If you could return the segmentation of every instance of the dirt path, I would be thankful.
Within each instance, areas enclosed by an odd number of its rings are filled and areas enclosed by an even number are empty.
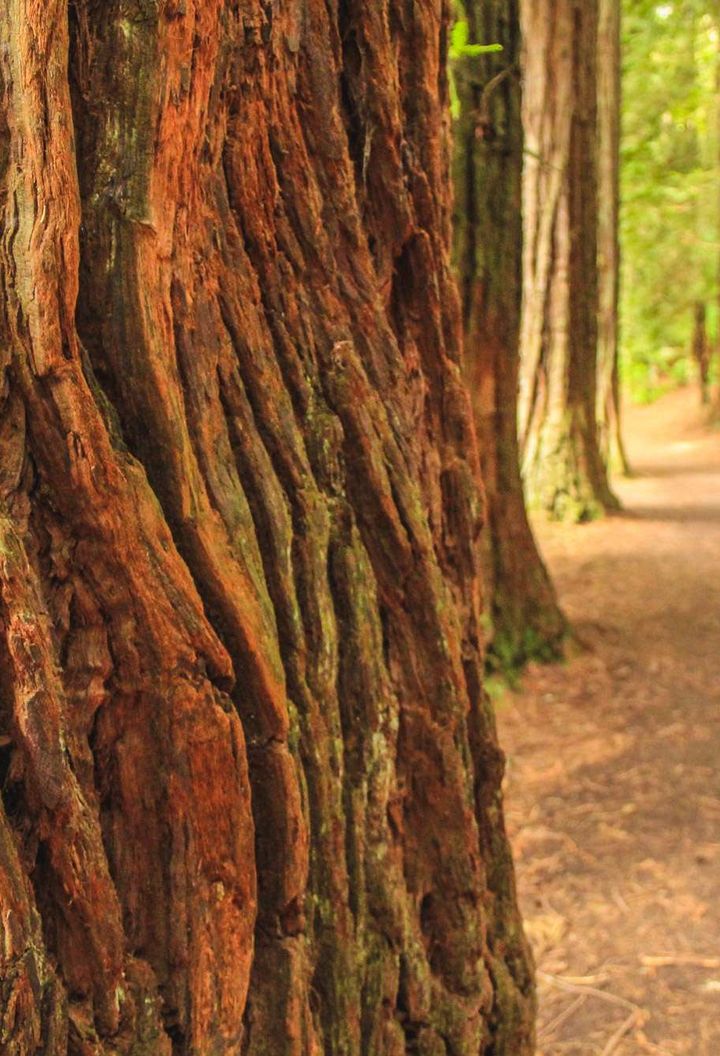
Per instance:
[[[521,898],[539,969],[540,1012],[538,1054],[545,1056],[628,1056],[638,1054],[720,1056],[720,433],[703,428],[695,390],[684,390],[628,414],[627,439],[636,478],[617,484],[627,513],[585,527],[541,526],[538,533],[567,612],[590,651],[562,667],[531,669],[519,694],[508,694],[499,704],[500,734],[509,757],[507,789],[508,822],[515,847]]]

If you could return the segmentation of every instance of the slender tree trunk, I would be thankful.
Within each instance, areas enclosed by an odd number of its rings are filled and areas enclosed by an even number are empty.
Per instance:
[[[706,327],[706,304],[699,300],[694,307],[694,317],[691,352],[697,366],[701,402],[704,406],[710,402],[710,393],[709,384],[710,378],[711,346]]]
[[[9,0],[0,10],[0,212],[0,401],[0,759],[4,779],[0,815],[0,976],[2,1051],[28,1055],[359,1056],[529,1054],[532,1050],[532,976],[518,915],[500,798],[503,765],[482,683],[478,548],[481,511],[475,438],[459,365],[459,315],[448,265],[446,4],[231,0],[74,0]]]
[[[520,477],[517,432],[517,397],[522,269],[521,181],[523,140],[520,99],[520,35],[518,3],[513,0],[466,0],[465,8],[472,39],[481,43],[501,43],[503,52],[459,59],[455,65],[460,109],[455,131],[454,183],[456,192],[455,258],[460,280],[465,338],[464,369],[472,397],[488,506],[489,532],[485,535],[487,579],[492,619],[491,653],[503,667],[517,666],[532,657],[549,657],[558,654],[567,627],[528,523]]]
[[[524,480],[529,501],[555,517],[585,520],[617,505],[609,487],[599,445],[596,421],[598,280],[597,275],[597,0],[522,0],[521,8],[524,38],[524,123],[526,135],[526,159],[523,194],[525,224],[524,289],[519,396],[519,427]]]
[[[720,248],[720,0],[715,0],[713,13],[715,20],[716,43],[715,62],[715,85],[716,89],[715,104],[716,160],[718,178],[717,183],[718,188],[716,197],[717,209],[717,232],[718,244]],[[714,355],[716,370],[720,376],[720,250],[717,259],[716,284],[716,323],[714,349]],[[720,414],[720,378],[719,376],[714,403],[714,410],[716,414]]]
[[[627,475],[629,468],[622,436],[619,367],[620,217],[621,73],[621,0],[599,0],[598,51],[598,272],[599,281],[597,417],[601,451],[606,468],[616,467]]]

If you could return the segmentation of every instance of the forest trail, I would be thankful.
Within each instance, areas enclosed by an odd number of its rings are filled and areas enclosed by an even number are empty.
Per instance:
[[[670,394],[652,406],[628,410],[625,436],[636,477],[615,483],[625,507],[624,514],[585,526],[538,525],[539,539],[567,613],[588,650],[563,666],[530,668],[518,693],[509,693],[498,702],[501,739],[508,755],[507,818],[516,856],[521,901],[538,966],[540,1004],[538,1056],[718,1056],[720,1046],[720,433],[705,426],[695,386]]]

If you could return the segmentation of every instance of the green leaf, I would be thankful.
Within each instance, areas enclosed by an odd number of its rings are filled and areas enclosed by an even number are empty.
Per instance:
[[[466,20],[461,19],[456,21],[452,28],[450,46],[451,53],[455,52],[459,55],[467,44],[469,39],[469,26]]]
[[[467,20],[461,19],[454,23],[451,31],[450,46],[450,59],[457,59],[461,57],[474,57],[482,54],[499,52],[503,51],[503,46],[499,44],[481,44],[469,43],[469,26]]]
[[[464,46],[462,54],[468,56],[475,56],[488,53],[495,53],[504,51],[502,44],[492,44],[486,45],[474,44],[470,44]]]

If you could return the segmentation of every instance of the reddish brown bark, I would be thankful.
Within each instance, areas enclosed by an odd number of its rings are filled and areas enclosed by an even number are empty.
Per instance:
[[[517,399],[522,273],[522,223],[521,202],[523,143],[521,114],[519,5],[513,0],[466,0],[465,9],[473,41],[502,44],[503,52],[467,58],[457,62],[456,77],[461,105],[454,136],[455,230],[455,257],[460,281],[465,334],[464,363],[480,444],[482,471],[488,503],[489,530],[485,535],[489,608],[492,616],[491,649],[495,662],[508,669],[532,659],[558,656],[567,627],[527,519],[520,473],[517,431]]]
[[[481,523],[475,441],[460,372],[456,298],[449,274],[445,62],[447,11],[439,0],[420,6],[205,0],[75,0],[69,11],[63,0],[12,0],[0,13],[0,76],[7,126],[0,130],[2,344],[0,626],[4,782],[0,832],[2,1043],[15,1054],[243,1053],[252,1056],[527,1053],[531,1047],[531,975],[517,912],[500,800],[502,761],[483,690],[477,541]]]
[[[524,123],[526,142],[523,200],[525,238],[519,410],[519,428],[524,479],[529,500],[555,517],[585,520],[618,505],[609,487],[599,445],[596,412],[597,395],[598,295],[597,254],[598,207],[597,186],[597,52],[598,0],[521,0],[524,39]]]

